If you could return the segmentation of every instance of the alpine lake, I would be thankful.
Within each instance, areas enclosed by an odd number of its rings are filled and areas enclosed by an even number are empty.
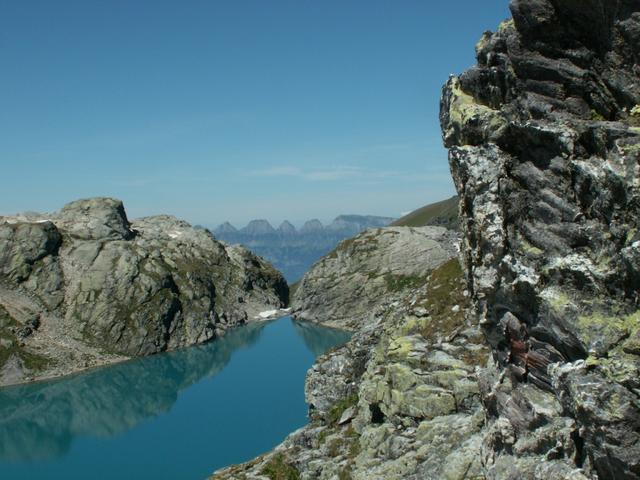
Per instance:
[[[229,331],[226,335],[207,344],[133,360],[54,380],[0,389],[0,479],[203,479],[219,468],[251,459],[271,449],[307,421],[307,406],[304,399],[305,374],[317,356],[349,340],[349,333],[283,317],[269,322],[250,323]]]

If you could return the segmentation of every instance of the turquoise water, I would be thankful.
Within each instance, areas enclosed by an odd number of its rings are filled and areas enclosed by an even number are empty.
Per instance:
[[[306,423],[307,408],[303,391],[305,374],[317,355],[348,340],[348,333],[295,321],[287,317],[270,323],[252,324],[230,331],[222,338],[205,345],[136,360],[54,381],[0,389],[0,479],[202,479],[219,467],[248,460],[274,447],[292,431]]]

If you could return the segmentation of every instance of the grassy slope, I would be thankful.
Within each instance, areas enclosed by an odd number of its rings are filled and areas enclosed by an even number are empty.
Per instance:
[[[391,224],[393,226],[406,226],[417,227],[429,225],[434,225],[443,226],[452,229],[458,229],[458,197],[454,196],[449,199],[424,206],[408,214]]]

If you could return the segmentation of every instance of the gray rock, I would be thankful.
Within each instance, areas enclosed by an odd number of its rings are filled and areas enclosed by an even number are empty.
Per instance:
[[[640,363],[632,344],[640,326],[639,304],[640,272],[637,237],[640,202],[638,186],[640,143],[640,83],[637,60],[640,7],[633,1],[512,0],[513,20],[503,23],[495,33],[486,33],[476,47],[478,64],[460,76],[451,78],[442,92],[441,121],[453,176],[459,194],[463,236],[462,251],[472,299],[501,371],[485,394],[484,404],[489,405],[489,425],[502,426],[484,439],[489,478],[571,478],[567,472],[579,471],[576,478],[639,478],[640,439],[637,379]],[[537,390],[536,397],[553,396],[564,408],[540,415],[526,400]],[[505,432],[506,426],[514,430],[514,443]],[[583,368],[562,369],[585,360]],[[523,397],[523,385],[528,385],[528,395]]]
[[[315,264],[303,277],[292,301],[293,315],[298,318],[340,328],[356,330],[366,322],[374,310],[386,302],[390,303],[405,290],[422,286],[432,269],[456,255],[456,234],[441,227],[386,227],[368,230],[351,239],[341,242],[335,250]]]
[[[87,360],[68,353],[70,341],[94,359],[107,353],[126,357],[151,354],[208,341],[233,326],[244,323],[262,311],[285,307],[288,300],[288,287],[280,274],[262,259],[241,247],[229,247],[215,240],[211,234],[170,216],[149,217],[129,222],[121,202],[113,199],[96,198],[73,202],[48,218],[30,219],[5,217],[0,229],[0,304],[4,305],[20,325],[17,337],[28,340],[25,349],[42,347],[56,358],[57,368],[67,372],[82,367]],[[45,376],[52,373],[45,368],[39,375]],[[41,325],[29,321],[37,317]]]
[[[320,261],[303,280],[294,298],[294,309],[299,317],[355,329],[356,333],[347,345],[318,359],[307,378],[306,397],[313,406],[310,425],[290,436],[277,450],[243,466],[217,472],[213,478],[233,478],[240,471],[248,478],[260,478],[261,465],[278,455],[304,479],[620,479],[640,479],[640,233],[640,67],[640,4],[634,0],[511,0],[513,19],[484,34],[476,47],[478,65],[446,83],[441,102],[441,125],[459,198],[464,286],[457,280],[449,263],[435,269],[417,255],[404,255],[397,264],[433,273],[416,283],[407,282],[397,293],[382,282],[394,241],[380,242],[381,233],[360,235]],[[353,408],[357,415],[345,425],[335,424]],[[419,248],[413,239],[403,244],[403,250]]]

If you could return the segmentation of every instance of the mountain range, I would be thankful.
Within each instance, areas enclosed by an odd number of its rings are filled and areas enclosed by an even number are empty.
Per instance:
[[[215,237],[227,243],[243,245],[269,261],[284,274],[285,278],[291,283],[297,281],[315,262],[335,248],[340,241],[353,236],[367,229],[386,226],[393,222],[395,218],[367,215],[340,215],[329,224],[325,226],[317,219],[313,219],[306,222],[298,229],[291,223],[285,220],[275,229],[267,220],[261,219],[253,220],[243,227],[238,229],[227,221],[212,230]]]

